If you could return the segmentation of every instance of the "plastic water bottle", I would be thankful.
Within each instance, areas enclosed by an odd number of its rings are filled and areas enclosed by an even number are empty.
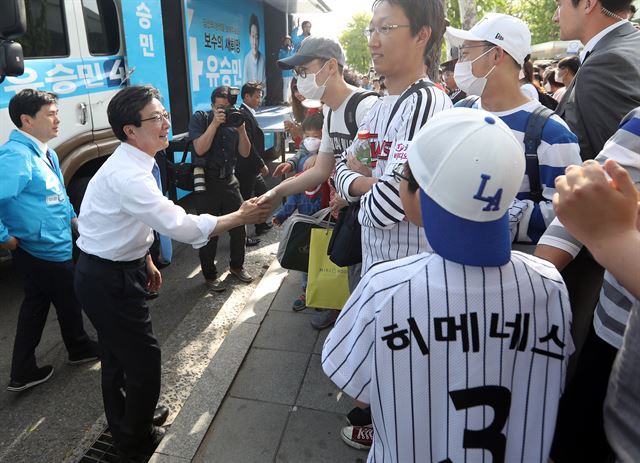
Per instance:
[[[354,156],[364,165],[368,167],[372,167],[372,154],[370,145],[369,141],[370,135],[369,131],[359,131],[357,136],[357,140],[354,147]]]

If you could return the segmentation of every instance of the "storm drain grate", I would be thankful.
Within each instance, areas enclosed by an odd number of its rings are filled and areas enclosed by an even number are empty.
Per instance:
[[[113,443],[113,438],[108,427],[107,427],[85,453],[78,463],[119,463],[121,462]],[[143,460],[137,459],[136,463],[147,463],[150,457]]]
[[[113,438],[108,428],[106,428],[103,432],[90,447],[79,461],[79,463],[115,463],[120,461],[113,444]]]

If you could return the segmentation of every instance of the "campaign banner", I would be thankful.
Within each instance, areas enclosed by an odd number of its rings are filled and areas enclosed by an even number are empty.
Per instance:
[[[266,95],[264,8],[262,2],[255,0],[186,0],[186,17],[187,45],[191,86],[192,110],[209,110],[211,106],[210,97],[213,90],[220,85],[232,86],[240,88],[246,82],[256,81],[264,83]]]
[[[21,76],[13,77],[7,77],[0,87],[0,109],[8,107],[10,99],[21,90],[28,88],[55,93],[62,100],[68,98],[112,90],[121,86],[125,75],[124,58],[120,56],[81,58],[29,59],[25,60],[24,72]]]
[[[129,83],[133,85],[151,85],[158,89],[163,99],[163,105],[170,112],[163,29],[161,2],[160,0],[121,1],[126,51],[127,68],[130,72]]]

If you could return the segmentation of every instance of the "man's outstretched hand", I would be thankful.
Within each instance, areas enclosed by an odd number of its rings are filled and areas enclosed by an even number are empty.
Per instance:
[[[258,203],[258,198],[252,198],[242,203],[239,212],[242,218],[243,223],[248,224],[259,224],[265,222],[271,211],[271,207],[269,202],[261,204]]]

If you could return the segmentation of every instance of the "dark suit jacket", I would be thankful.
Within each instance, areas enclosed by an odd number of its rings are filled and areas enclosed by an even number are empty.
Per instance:
[[[251,150],[250,154],[246,159],[239,156],[237,162],[235,170],[237,175],[257,175],[265,164],[262,156],[264,152],[264,133],[260,128],[255,117],[249,108],[242,104],[239,109],[244,113],[246,121],[246,128],[249,139],[251,142]]]
[[[599,154],[605,143],[615,132],[623,117],[632,110],[640,105],[640,32],[631,23],[626,23],[611,31],[599,41],[582,65],[565,94],[556,111],[567,123],[579,139],[582,160],[592,159]]]

